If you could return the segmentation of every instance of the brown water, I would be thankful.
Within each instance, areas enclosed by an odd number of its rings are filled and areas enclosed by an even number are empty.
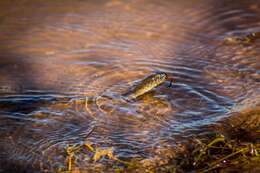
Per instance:
[[[245,109],[259,104],[260,58],[259,40],[250,45],[224,45],[223,38],[233,35],[238,36],[260,31],[260,1],[208,1],[148,1],[144,0],[122,1],[90,1],[76,0],[57,1],[45,0],[39,1],[25,0],[9,1],[0,1],[0,159],[0,172],[10,168],[25,169],[35,172],[41,170],[54,171],[65,163],[64,149],[67,145],[78,144],[87,141],[98,147],[113,147],[115,156],[122,159],[140,158],[150,158],[160,154],[161,149],[172,147],[188,138],[204,132],[202,126],[216,124],[237,108]],[[169,81],[133,102],[126,101],[121,95],[143,78],[157,71],[166,72],[175,82],[169,89]],[[77,163],[82,167],[88,165],[89,160]],[[92,127],[96,127],[93,133],[85,139]]]

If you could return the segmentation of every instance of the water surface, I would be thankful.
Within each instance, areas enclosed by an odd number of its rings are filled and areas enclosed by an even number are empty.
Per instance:
[[[87,141],[98,147],[113,147],[115,155],[122,159],[156,157],[165,148],[172,147],[188,138],[204,132],[202,126],[213,125],[224,118],[229,117],[237,104],[243,109],[259,104],[259,96],[260,52],[259,41],[248,45],[223,45],[223,38],[234,35],[238,36],[260,31],[260,1],[208,1],[204,0],[190,1],[117,1],[40,1],[24,0],[22,1],[0,1],[0,32],[0,152],[1,164],[10,165],[23,169],[53,171],[60,165],[65,165],[64,148],[70,144],[77,144]],[[126,101],[121,95],[147,76],[158,71],[167,73],[175,82],[169,87],[169,81],[133,102]],[[88,160],[77,163],[82,167],[88,165]],[[88,132],[94,127],[96,128],[87,139]]]

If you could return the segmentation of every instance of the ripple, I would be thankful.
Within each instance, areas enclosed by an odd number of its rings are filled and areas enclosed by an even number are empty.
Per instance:
[[[5,13],[1,18],[5,19],[0,28],[1,40],[0,81],[0,130],[1,143],[0,157],[15,164],[19,160],[27,165],[35,166],[37,170],[50,170],[54,172],[54,163],[64,164],[67,159],[63,149],[69,145],[79,145],[87,141],[95,147],[114,147],[117,156],[124,159],[139,158],[148,158],[157,156],[156,147],[172,146],[202,132],[204,126],[215,124],[224,118],[230,116],[232,111],[241,111],[253,105],[258,105],[259,71],[259,43],[248,45],[225,45],[222,40],[228,36],[238,36],[259,30],[259,12],[250,9],[251,1],[238,3],[207,1],[198,0],[198,3],[165,1],[161,2],[150,1],[130,2],[75,2],[51,3],[46,1],[40,10],[32,14],[36,4],[27,0],[27,5],[23,3],[14,8],[15,13]],[[123,95],[139,83],[147,76],[157,72],[166,72],[169,78],[165,83],[133,101],[128,101]],[[89,160],[77,166],[88,167]],[[95,127],[92,134],[88,136],[89,131]],[[169,88],[171,78],[173,82]]]

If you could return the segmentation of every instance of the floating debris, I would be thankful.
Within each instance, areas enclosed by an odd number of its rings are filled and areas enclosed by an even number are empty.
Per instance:
[[[106,157],[107,158],[118,163],[126,165],[130,165],[131,163],[121,160],[116,157],[113,152],[114,151],[113,147],[98,147],[94,148],[91,143],[85,142],[86,143],[68,146],[65,150],[67,155],[66,160],[67,168],[65,172],[74,172],[77,167],[76,166],[76,162],[79,161],[83,161],[78,158],[83,158],[79,156],[84,154],[84,158],[88,157],[87,161],[88,160],[94,163],[100,161],[101,159]],[[91,153],[89,156],[86,151],[86,150],[83,149],[87,149],[87,151]]]
[[[98,147],[95,151],[95,155],[94,153],[93,159],[95,162],[101,159],[101,158],[106,156],[110,159],[114,159],[115,157],[113,154],[113,149],[114,148],[110,147],[105,149],[99,148]]]
[[[76,160],[76,156],[75,153],[79,151],[81,149],[81,145],[71,145],[73,146],[69,146],[65,148],[66,153],[67,157],[67,167],[68,171],[72,171],[72,165],[75,161]]]
[[[91,151],[92,153],[94,150],[94,149],[91,145],[91,144],[86,142],[84,143],[79,143],[71,145],[66,146],[65,149],[66,157],[67,167],[67,171],[70,172],[72,171],[73,164],[75,163],[77,159],[77,155],[80,153],[83,148],[85,148]],[[95,129],[96,127],[94,126],[88,133],[85,138],[87,139],[92,133]]]

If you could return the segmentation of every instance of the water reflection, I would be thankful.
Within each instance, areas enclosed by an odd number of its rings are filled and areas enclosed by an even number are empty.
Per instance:
[[[259,30],[259,13],[256,1],[243,1],[235,3],[231,1],[196,1],[192,2],[168,1],[69,1],[60,2],[43,1],[35,2],[27,0],[18,2],[15,6],[6,2],[0,2],[2,24],[0,28],[1,35],[0,56],[0,115],[1,128],[0,157],[4,158],[2,162],[9,166],[15,164],[15,168],[38,170],[54,170],[59,165],[64,165],[64,148],[69,144],[77,144],[87,140],[97,146],[114,147],[116,155],[120,158],[144,157],[148,158],[159,154],[157,149],[171,147],[189,137],[202,132],[202,126],[216,123],[224,117],[229,116],[230,109],[236,104],[259,93],[259,42],[248,46],[235,45],[231,46],[224,45],[222,41],[225,36]],[[141,79],[156,71],[166,72],[175,82],[170,89],[166,83],[134,102],[128,102],[122,98],[122,94]],[[95,131],[86,139],[87,134],[95,126]],[[79,162],[79,166],[84,166],[89,162]]]

